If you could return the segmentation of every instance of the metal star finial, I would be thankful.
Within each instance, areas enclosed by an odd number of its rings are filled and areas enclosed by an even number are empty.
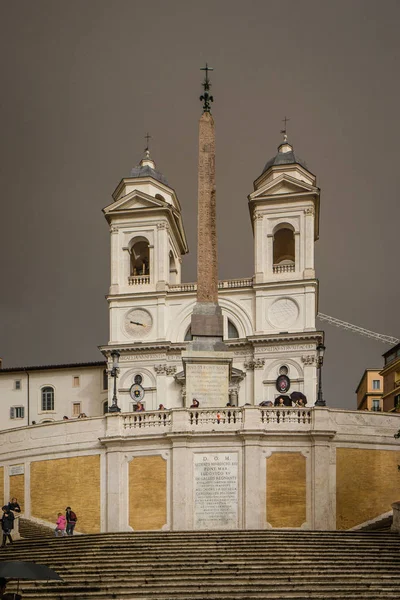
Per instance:
[[[211,104],[214,100],[212,95],[209,94],[210,88],[211,88],[211,84],[208,77],[208,71],[213,71],[214,69],[208,66],[208,63],[205,64],[207,65],[199,70],[205,71],[205,78],[203,84],[204,89],[204,93],[200,97],[200,99],[203,103],[203,113],[207,112],[211,112]]]

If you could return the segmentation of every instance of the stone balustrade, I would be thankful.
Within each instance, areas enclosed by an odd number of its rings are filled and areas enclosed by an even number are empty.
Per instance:
[[[312,422],[313,410],[306,408],[285,408],[245,407],[237,408],[226,408],[177,409],[164,411],[148,411],[137,413],[122,414],[123,424],[120,434],[124,436],[165,432],[176,433],[189,430],[202,432],[209,431],[216,431],[216,427],[221,431],[241,431],[249,428],[264,431],[269,427],[283,429],[287,426],[302,429],[309,429]]]
[[[278,265],[273,265],[273,274],[290,273],[295,272],[295,265],[293,264],[288,264],[282,265],[276,264]]]
[[[218,289],[229,289],[249,287],[253,286],[253,278],[242,278],[240,279],[222,280],[218,281]],[[173,284],[169,285],[169,290],[175,292],[192,292],[197,290],[197,283],[191,282],[193,283],[189,283]]]
[[[150,276],[148,275],[137,275],[135,276],[130,276],[128,277],[128,281],[129,285],[146,285],[150,284]]]

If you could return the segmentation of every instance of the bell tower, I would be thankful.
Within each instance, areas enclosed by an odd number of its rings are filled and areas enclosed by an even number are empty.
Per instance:
[[[254,182],[254,190],[248,197],[254,236],[254,247],[256,303],[256,333],[298,332],[315,330],[315,321],[317,309],[318,283],[315,277],[314,252],[314,244],[319,234],[319,219],[320,191],[316,184],[316,178],[307,167],[306,163],[297,156],[284,131],[284,141],[279,145],[277,154],[267,162],[261,174]]]
[[[108,299],[110,312],[110,343],[126,343],[133,338],[142,338],[145,331],[147,340],[164,338],[163,311],[152,308],[145,309],[145,305],[154,304],[157,294],[166,294],[169,285],[181,283],[181,256],[189,252],[181,214],[181,208],[175,192],[163,174],[157,170],[147,147],[144,156],[138,165],[131,170],[129,177],[122,179],[112,195],[114,202],[102,210],[110,226],[111,248],[111,279]],[[137,324],[136,331],[134,321],[141,322],[141,319],[130,318],[127,311],[139,306],[143,313],[141,327]],[[146,330],[144,321],[149,320]]]

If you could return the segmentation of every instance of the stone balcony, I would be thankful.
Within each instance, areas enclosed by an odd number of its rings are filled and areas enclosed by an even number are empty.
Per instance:
[[[130,276],[128,277],[128,281],[129,285],[137,285],[135,286],[142,285],[146,285],[150,284],[150,275],[136,275],[134,276]]]
[[[278,264],[274,264],[276,265],[273,265],[273,273],[275,274],[290,273],[294,273],[295,271],[295,265],[293,264],[286,264],[282,265]]]

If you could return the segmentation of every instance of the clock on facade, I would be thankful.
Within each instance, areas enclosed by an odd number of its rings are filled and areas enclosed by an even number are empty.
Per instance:
[[[124,322],[125,331],[133,337],[138,338],[142,338],[147,336],[150,332],[152,327],[153,321],[151,314],[147,310],[139,308],[134,308],[136,309],[132,309],[125,315]]]

